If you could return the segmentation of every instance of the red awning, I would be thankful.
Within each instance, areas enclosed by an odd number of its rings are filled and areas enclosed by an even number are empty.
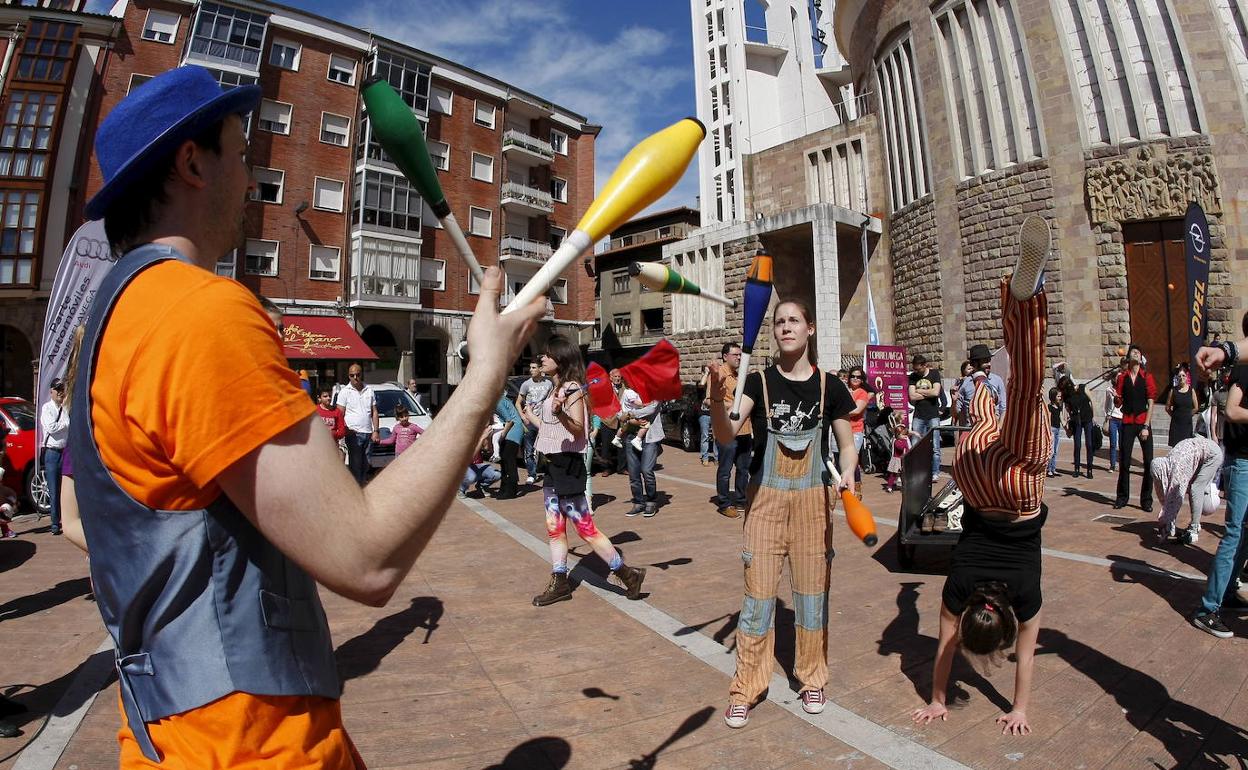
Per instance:
[[[373,360],[379,358],[365,343],[344,318],[332,316],[284,315],[283,319],[284,331],[284,352],[288,359],[350,359]]]

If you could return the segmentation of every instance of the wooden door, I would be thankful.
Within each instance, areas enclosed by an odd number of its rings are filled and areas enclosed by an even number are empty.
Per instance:
[[[1187,360],[1187,279],[1181,219],[1153,222],[1132,223],[1124,225],[1131,341],[1142,348],[1148,360],[1150,369],[1161,385],[1176,365]]]

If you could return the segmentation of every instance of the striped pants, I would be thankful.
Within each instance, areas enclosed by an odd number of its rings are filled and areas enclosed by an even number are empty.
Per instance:
[[[1010,377],[1006,390],[1007,409],[1000,422],[995,415],[992,392],[983,382],[977,383],[970,407],[972,429],[958,444],[952,475],[968,504],[980,510],[1025,514],[1038,511],[1043,495],[1043,474],[1052,449],[1053,439],[1041,391],[1043,377],[1047,328],[1047,298],[1043,289],[1030,299],[1020,302],[1010,294],[1007,281],[1001,284],[1005,342],[1010,358]]]
[[[827,641],[827,593],[829,580],[832,530],[827,517],[832,504],[826,487],[821,485],[798,489],[778,489],[763,485],[751,485],[744,529],[745,597],[736,635],[737,666],[730,688],[730,703],[756,704],[770,683],[775,663],[773,622],[783,565],[787,556],[791,578],[796,648],[793,671],[802,691],[824,689],[828,680]],[[815,455],[813,447],[806,454]]]

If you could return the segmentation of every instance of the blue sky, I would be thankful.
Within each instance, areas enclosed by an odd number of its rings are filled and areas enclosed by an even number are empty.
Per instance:
[[[553,101],[604,127],[597,141],[596,180],[600,188],[625,153],[642,138],[695,111],[689,4],[683,0],[380,0],[288,0],[284,3],[359,27],[459,62]],[[650,210],[680,205],[695,206],[698,191],[696,159],[680,183]],[[108,6],[97,0],[91,6]]]

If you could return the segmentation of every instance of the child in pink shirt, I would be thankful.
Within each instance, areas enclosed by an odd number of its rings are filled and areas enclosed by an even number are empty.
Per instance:
[[[384,445],[394,445],[396,457],[412,445],[424,431],[414,423],[410,422],[409,412],[406,407],[400,405],[395,407],[395,417],[398,421],[391,430],[389,436],[377,443]]]

